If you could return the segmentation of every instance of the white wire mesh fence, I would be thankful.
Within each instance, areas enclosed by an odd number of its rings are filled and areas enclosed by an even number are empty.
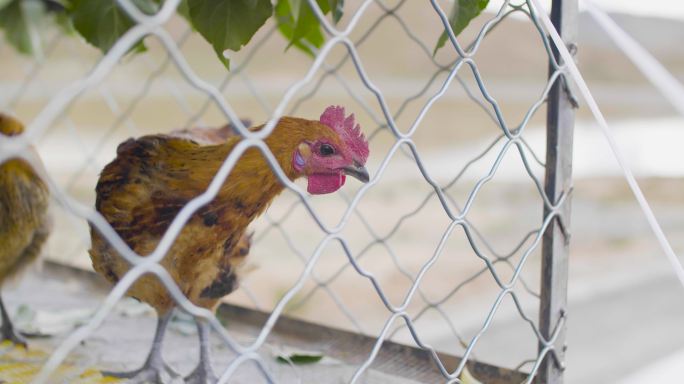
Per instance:
[[[24,156],[27,144],[36,144],[47,163],[48,178],[66,226],[58,226],[49,253],[62,262],[81,264],[89,242],[85,218],[98,228],[111,243],[134,266],[112,290],[90,322],[68,336],[43,367],[41,379],[45,381],[80,341],[92,336],[130,285],[142,274],[154,273],[163,281],[183,309],[196,316],[209,318],[214,329],[237,356],[221,374],[221,382],[229,382],[234,372],[247,361],[255,361],[266,382],[279,382],[258,353],[283,312],[375,337],[376,345],[350,380],[358,383],[372,364],[384,340],[398,340],[428,351],[447,382],[457,382],[469,359],[491,360],[487,351],[508,347],[492,325],[501,312],[513,314],[529,339],[496,363],[529,372],[528,382],[534,378],[543,360],[553,353],[558,331],[545,338],[539,328],[539,254],[543,233],[561,214],[567,195],[554,202],[545,195],[542,177],[546,167],[538,148],[527,141],[528,126],[543,119],[544,104],[553,85],[562,81],[563,67],[556,62],[548,40],[530,2],[502,2],[497,14],[486,17],[471,38],[451,36],[443,53],[432,56],[433,36],[448,27],[443,3],[417,4],[406,0],[350,2],[345,28],[337,29],[315,10],[329,38],[312,60],[291,52],[278,56],[287,43],[279,40],[274,26],[267,24],[243,52],[232,58],[233,68],[228,73],[201,60],[208,54],[190,28],[173,15],[178,1],[167,0],[157,15],[142,15],[129,0],[119,2],[138,23],[102,58],[78,47],[78,43],[56,32],[49,32],[43,59],[12,68],[0,106],[21,116],[39,110],[25,136],[1,142],[0,162],[17,155]],[[253,146],[260,148],[288,190],[253,227],[255,234],[251,257],[263,263],[228,300],[272,312],[257,338],[243,345],[209,312],[191,305],[159,263],[180,231],[197,209],[211,200],[243,152]],[[178,214],[153,253],[144,258],[135,255],[92,207],[94,182],[102,166],[112,159],[114,145],[130,136],[164,132],[229,119],[245,138],[226,160],[207,191],[189,202]],[[371,144],[371,182],[359,188],[349,188],[326,198],[311,198],[286,177],[262,140],[282,115],[317,116],[327,104],[342,104],[356,113]],[[535,40],[509,43],[532,45],[542,71],[536,80],[537,89],[518,91],[533,98],[518,102],[515,112],[505,111],[483,74],[481,54],[490,35],[511,19],[532,29]],[[125,54],[145,34],[151,51],[133,58]],[[463,356],[459,366],[446,367],[437,354],[438,349]],[[481,145],[462,154],[455,153],[457,141],[475,136]],[[239,118],[268,122],[261,133],[246,132]],[[504,167],[520,176],[515,183],[506,184]],[[418,67],[421,76],[407,79],[411,67]],[[511,193],[526,195],[516,205]],[[3,56],[10,53],[10,47],[2,46]],[[550,76],[545,71],[547,60],[551,65]],[[406,79],[398,84],[386,80]]]

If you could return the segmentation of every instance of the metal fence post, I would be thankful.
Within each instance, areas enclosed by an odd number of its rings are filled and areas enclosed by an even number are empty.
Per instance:
[[[563,382],[563,364],[565,352],[565,324],[564,320],[567,301],[568,255],[570,208],[570,201],[568,197],[561,206],[559,219],[554,220],[543,235],[542,256],[540,318],[540,330],[545,339],[549,340],[558,331],[554,344],[554,352],[547,355],[541,365],[537,382],[544,384],[558,384]],[[555,83],[549,94],[547,108],[547,131],[545,192],[551,202],[556,202],[565,194],[570,192],[572,180],[572,156],[574,117],[573,105],[560,77]],[[551,20],[568,47],[574,44],[577,30],[577,0],[552,0]],[[554,46],[553,52],[557,61],[561,61],[560,56]],[[550,76],[556,70],[550,64]],[[543,214],[549,215],[548,207]],[[544,345],[540,345],[540,351],[544,350]]]

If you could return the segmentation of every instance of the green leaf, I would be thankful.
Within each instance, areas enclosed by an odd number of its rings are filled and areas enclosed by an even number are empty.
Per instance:
[[[327,15],[330,11],[331,10],[330,5],[330,0],[316,0],[316,2],[323,13],[325,15]],[[308,0],[301,0],[306,3],[306,8],[310,8],[310,6]]]
[[[73,0],[72,4],[71,15],[73,24],[78,33],[86,39],[86,41],[98,48],[105,53],[115,44],[117,40],[129,30],[135,23],[122,8],[121,9],[116,0]],[[158,5],[152,0],[134,0],[135,5],[143,12],[147,14],[154,14],[158,9]],[[142,51],[146,49],[141,39],[133,48],[134,51]]]
[[[66,11],[70,10],[71,4],[72,3],[68,0],[42,0],[45,5],[48,12],[60,12],[64,13]]]
[[[14,0],[0,0],[0,10],[1,10],[11,3]]]
[[[191,23],[191,17],[190,19],[189,9],[188,5],[187,0],[181,0],[177,8],[177,13],[183,17],[186,20]]]
[[[65,34],[70,35],[75,34],[75,29],[73,25],[72,21],[69,15],[65,12],[59,12],[54,15],[55,22],[61,29]]]
[[[470,21],[479,15],[486,7],[490,0],[457,0],[454,4],[449,17],[449,24],[450,24],[455,36],[457,36],[466,28]],[[444,30],[438,41],[432,54],[435,55],[439,49],[443,47],[448,38],[448,34]]]
[[[333,21],[337,24],[343,15],[344,0],[328,0],[329,6],[333,13],[332,12],[333,17]]]
[[[178,5],[176,11],[177,13],[189,22],[190,22],[189,10],[188,7],[187,0],[181,0]],[[154,0],[156,4],[157,4],[160,8],[164,1],[164,0]]]
[[[287,38],[290,42],[287,48],[294,46],[311,56],[314,56],[311,46],[318,48],[322,46],[325,40],[319,21],[306,0],[278,0],[276,7],[276,17],[279,30],[283,36]],[[317,3],[325,15],[331,11],[330,0],[317,0]]]
[[[284,351],[276,356],[276,360],[281,363],[290,363],[298,365],[316,363],[322,360],[324,356],[321,352],[317,352],[301,351],[293,350],[291,351]]]
[[[35,54],[40,57],[42,53],[41,48],[41,40],[38,32],[38,28],[43,20],[45,12],[44,3],[34,0],[15,0],[10,3],[5,5],[0,11],[0,28],[4,29],[6,40],[20,52],[26,54]]]
[[[235,51],[239,50],[248,43],[257,31],[273,13],[273,7],[270,0],[187,0],[191,23],[212,46],[222,63],[229,69],[229,63],[222,52],[228,49]]]
[[[306,0],[290,0],[291,12],[295,22],[293,30],[293,33],[291,42],[297,41],[308,36],[314,29],[318,29],[320,32],[320,26],[319,21]],[[328,0],[318,0],[317,2],[324,14],[329,13]]]

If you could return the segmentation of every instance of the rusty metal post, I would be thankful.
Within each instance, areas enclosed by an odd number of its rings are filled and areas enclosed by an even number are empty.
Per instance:
[[[540,330],[545,339],[549,340],[558,331],[554,344],[554,352],[546,355],[538,373],[537,382],[543,384],[563,384],[563,377],[565,349],[565,323],[567,296],[569,227],[570,219],[570,199],[567,195],[557,217],[548,227],[543,236],[542,256],[540,319]],[[563,196],[569,194],[572,184],[572,159],[574,116],[573,104],[560,77],[555,83],[549,94],[547,108],[547,131],[545,192],[551,202],[556,203]],[[577,0],[552,0],[551,20],[568,47],[574,47],[577,29]],[[554,46],[553,52],[557,61],[561,62],[560,56]],[[544,345],[540,343],[540,352],[544,349]],[[550,65],[550,75],[555,71]],[[545,209],[545,217],[549,214],[549,210]]]

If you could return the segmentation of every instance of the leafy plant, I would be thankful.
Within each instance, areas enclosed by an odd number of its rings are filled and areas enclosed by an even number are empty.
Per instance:
[[[77,32],[82,36],[91,44],[106,52],[115,44],[117,40],[135,24],[115,0],[100,0],[96,1],[88,0],[72,0],[72,4],[69,8],[70,17]],[[134,3],[141,11],[147,14],[154,14],[158,9],[158,4],[151,0],[135,0]],[[144,51],[145,49],[143,42],[139,41],[133,49],[136,51]]]
[[[40,46],[40,39],[38,33],[38,27],[45,11],[43,2],[35,0],[24,1],[8,0],[0,0],[0,28],[5,29],[5,38],[12,46],[20,52],[26,54],[34,54],[41,56],[42,50]]]
[[[450,13],[449,18],[449,23],[455,36],[457,36],[467,27],[469,23],[485,9],[489,2],[489,0],[456,0]],[[433,56],[438,50],[444,46],[448,37],[446,29],[439,38],[433,52]]]
[[[311,56],[325,43],[325,36],[316,13],[311,7],[314,2],[324,15],[331,15],[333,22],[337,24],[343,15],[344,0],[275,0],[275,7],[270,0],[181,0],[176,12],[186,19],[191,25],[213,48],[221,62],[228,68],[229,61],[225,54],[226,50],[238,51],[247,44],[261,27],[273,16],[279,31],[289,42],[288,48],[293,46]],[[136,24],[116,0],[0,0],[0,29],[4,30],[5,39],[21,53],[41,56],[40,32],[50,20],[67,32],[75,31],[91,44],[105,53],[128,31]],[[466,28],[471,20],[478,16],[487,5],[490,0],[456,0],[449,16],[449,22],[456,36]],[[130,0],[142,12],[151,16],[159,10],[164,0]],[[448,36],[445,30],[438,40],[434,50],[434,55],[445,44]],[[132,49],[133,53],[146,50],[142,39]]]
[[[221,62],[228,68],[229,62],[224,53],[227,50],[238,51],[245,46],[274,13],[279,31],[289,42],[288,48],[294,46],[311,56],[314,48],[320,48],[326,40],[319,21],[307,0],[277,0],[275,8],[270,0],[181,0],[177,11],[213,48]],[[0,28],[4,30],[6,40],[20,52],[26,54],[35,54],[40,52],[38,31],[46,26],[42,19],[48,14],[53,15],[52,20],[66,31],[75,31],[89,43],[106,53],[118,40],[135,25],[135,21],[126,13],[117,0],[0,0]],[[333,21],[337,23],[343,15],[344,0],[315,0],[324,15],[332,14]],[[164,0],[132,0],[133,4],[143,13],[151,15],[159,10]],[[133,48],[134,53],[144,51],[145,46],[142,39]]]
[[[319,48],[323,45],[325,39],[321,27],[316,16],[310,7],[307,0],[278,0],[276,4],[275,12],[279,30],[290,42],[287,48],[294,46],[307,53],[312,56],[314,55],[312,47]],[[334,21],[338,22],[342,15],[343,0],[315,0],[324,15],[328,14],[332,11]]]
[[[228,67],[228,61],[223,52],[227,49],[238,51],[245,45],[274,12],[270,0],[187,0],[188,12],[191,24],[212,45],[220,60]]]

